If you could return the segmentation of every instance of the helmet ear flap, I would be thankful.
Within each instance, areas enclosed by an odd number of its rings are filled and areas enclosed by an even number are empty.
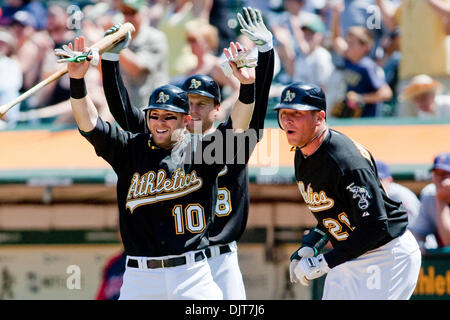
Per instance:
[[[278,109],[277,112],[277,118],[279,127],[283,130],[284,130],[284,129],[281,123],[281,109]]]
[[[150,110],[146,110],[144,111],[145,127],[144,126],[145,133],[150,133],[150,123],[149,119],[150,115]]]

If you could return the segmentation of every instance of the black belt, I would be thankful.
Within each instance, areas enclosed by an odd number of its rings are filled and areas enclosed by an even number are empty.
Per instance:
[[[181,256],[179,257],[170,258],[164,259],[150,259],[146,260],[147,267],[151,269],[160,268],[166,268],[179,266],[184,265],[188,262],[185,256]],[[138,259],[129,258],[127,264],[128,267],[139,268]],[[194,261],[197,262],[203,260],[205,257],[204,252],[200,251],[194,254]]]
[[[227,244],[225,245],[223,245],[219,246],[219,255],[221,255],[225,253],[228,253],[232,251],[229,245]],[[209,247],[205,249],[205,253],[207,258],[211,258],[213,256],[212,253],[212,249]]]

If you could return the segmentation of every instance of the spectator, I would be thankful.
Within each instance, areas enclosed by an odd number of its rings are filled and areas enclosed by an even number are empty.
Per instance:
[[[116,254],[109,259],[106,264],[102,272],[102,277],[100,285],[97,293],[96,300],[118,300],[120,295],[120,289],[123,283],[123,275],[125,271],[126,255],[123,249],[120,253]]]
[[[445,0],[403,0],[400,6],[394,8],[389,1],[383,0],[377,0],[377,3],[380,7],[383,19],[383,23],[391,30],[399,26],[401,30],[400,48],[402,55],[399,68],[399,75],[398,92],[402,92],[404,88],[415,75],[426,74],[442,83],[443,94],[450,94],[450,48],[447,43],[447,21],[450,14],[450,3]],[[416,116],[418,111],[409,101],[400,101],[398,107],[398,115],[403,116]]]
[[[209,19],[209,23],[214,26],[218,29],[219,37],[219,43],[217,48],[214,53],[217,55],[221,55],[224,48],[228,48],[229,43],[235,40],[234,30],[228,26],[228,21],[231,17],[231,13],[229,8],[227,6],[227,0],[206,0],[211,5]]]
[[[411,224],[417,217],[419,213],[420,206],[420,202],[416,195],[412,191],[406,187],[402,185],[395,182],[392,176],[389,166],[385,162],[381,161],[376,161],[376,165],[379,177],[382,184],[389,198],[398,202],[402,203],[408,214],[408,223]]]
[[[324,38],[325,26],[318,15],[317,17],[311,20],[305,21],[302,24],[301,30],[303,34],[303,37],[297,37],[297,40],[306,42],[306,45],[298,45],[301,47],[307,47],[307,52],[303,55],[299,55],[293,63],[292,77],[293,81],[302,81],[316,84],[323,88],[328,81],[334,68],[330,52],[322,46]]]
[[[440,247],[450,246],[450,153],[445,152],[436,156],[431,170],[432,174],[432,182],[423,188],[420,195],[421,205],[419,215],[410,228],[419,243],[423,246],[427,236],[431,234],[436,238],[437,246]]]
[[[372,9],[376,9],[376,0],[335,0],[333,1],[329,1],[329,6],[332,8],[337,2],[344,7],[343,8],[340,21],[340,26],[342,30],[342,34],[346,34],[350,27],[356,26],[367,27],[372,23],[374,24],[373,27],[372,32],[374,32],[374,38],[378,38],[378,35],[381,35],[381,28],[382,30],[381,21],[370,20],[373,18],[373,13],[374,13]],[[377,24],[379,21],[379,25]]]
[[[217,121],[222,122],[226,119],[239,94],[239,81],[233,77],[226,77],[220,65],[221,63],[221,59],[213,54],[218,45],[218,32],[216,28],[209,24],[198,20],[194,20],[186,24],[187,34],[187,40],[190,45],[192,53],[197,57],[197,65],[191,70],[184,75],[187,77],[198,74],[202,74],[207,75],[214,79],[221,89],[222,97],[224,98],[221,104],[220,112],[217,116]]]
[[[39,79],[36,80],[36,83],[45,79],[62,67],[57,63],[57,59],[53,51],[56,48],[60,48],[65,44],[71,41],[74,36],[74,32],[68,29],[66,23],[69,17],[65,8],[58,4],[53,4],[48,7],[47,14],[47,26],[46,31],[42,31],[41,34],[48,36],[52,39],[51,47],[47,48],[42,54],[44,55],[42,65],[40,69]],[[47,106],[55,105],[68,99],[69,97],[69,79],[68,75],[64,75],[41,90],[28,101],[28,106],[33,108]],[[66,108],[67,114],[70,115],[70,109],[67,103]]]
[[[41,1],[29,0],[7,0],[2,8],[0,8],[0,25],[7,26],[11,25],[13,18],[14,14],[19,11],[24,11],[31,15],[34,22],[37,30],[45,29],[47,21],[46,16],[46,10],[45,6]]]
[[[284,3],[285,13],[282,14],[280,18],[271,25],[274,36],[274,44],[282,61],[294,61],[297,56],[301,55],[305,55],[308,51],[307,43],[302,39],[301,24],[305,21],[309,21],[315,18],[316,15],[302,9],[305,7],[305,0],[286,0]],[[291,82],[291,78],[290,80],[287,82]]]
[[[122,77],[129,92],[131,101],[133,105],[143,107],[148,104],[149,94],[157,87],[169,83],[168,64],[168,41],[164,33],[150,26],[145,19],[144,15],[140,11],[143,7],[143,0],[122,0],[120,8],[125,17],[125,22],[130,22],[135,26],[136,30],[132,36],[131,44],[126,49],[121,51],[120,56]]]
[[[409,84],[404,88],[401,96],[399,97],[403,100],[409,101],[414,105],[417,110],[417,116],[421,119],[435,119],[450,118],[450,96],[438,94],[441,92],[442,86],[439,81],[433,79],[427,75],[419,75],[414,77],[413,77]]]
[[[40,79],[41,72],[45,57],[54,47],[54,42],[46,31],[36,31],[36,22],[32,15],[25,11],[18,11],[13,15],[13,19],[11,25],[12,31],[16,40],[16,47],[13,53],[21,65],[23,76],[23,90],[28,90],[37,83]]]
[[[35,123],[43,122],[71,126],[76,124],[70,107],[69,94],[69,78],[67,74],[60,78],[39,91],[27,100],[28,107],[33,108],[21,114],[21,121]],[[73,31],[68,29],[66,24],[68,17],[67,11],[60,4],[51,4],[48,9],[48,19],[47,30],[39,32],[50,35],[54,42],[52,48],[46,52],[41,70],[40,78],[36,82],[40,81],[48,77],[62,67],[58,62],[53,50],[55,48],[61,48],[63,44],[70,42],[74,35]],[[88,90],[92,97],[93,102],[99,113],[103,118],[112,123],[114,120],[108,109],[106,100],[103,94],[101,76],[98,68],[91,71],[86,77]],[[83,31],[90,40],[89,45],[103,37],[104,32],[101,26],[92,23],[90,15],[86,14],[86,18],[82,25]],[[103,23],[104,19],[96,22]]]
[[[189,21],[198,20],[205,22],[209,22],[210,7],[205,5],[204,1],[170,0],[165,5],[163,13],[159,19],[158,28],[167,36],[169,50],[168,54],[169,76],[172,77],[183,75],[193,68],[197,65],[196,57],[192,54],[187,41],[187,34],[186,25]]]
[[[383,55],[377,60],[377,64],[381,66],[385,74],[386,81],[393,93],[392,98],[386,102],[385,106],[390,105],[390,110],[384,110],[383,115],[389,115],[391,116],[396,115],[397,102],[398,98],[397,86],[398,82],[399,64],[401,59],[400,46],[400,32],[399,27],[386,35],[382,38],[380,42],[380,46],[382,49]]]
[[[19,96],[19,91],[22,86],[22,71],[19,62],[10,56],[15,44],[15,40],[12,34],[9,30],[5,29],[6,30],[0,30],[0,105],[7,103]],[[4,127],[9,128],[13,128],[17,124],[20,108],[20,106],[16,106],[9,111],[4,117],[3,120],[7,122],[0,122],[0,130]]]
[[[332,20],[332,33],[333,49],[343,60],[339,65],[345,82],[347,86],[345,100],[339,102],[332,107],[331,114],[336,117],[373,117],[381,115],[381,103],[388,100],[392,97],[392,92],[385,80],[383,71],[368,55],[374,42],[371,32],[367,28],[359,26],[350,27],[347,32],[345,39],[341,36],[339,16],[342,11],[342,7],[338,5],[333,7]]]

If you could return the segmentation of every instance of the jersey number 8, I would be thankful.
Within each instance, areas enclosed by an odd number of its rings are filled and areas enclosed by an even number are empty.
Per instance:
[[[218,193],[216,207],[215,212],[216,216],[221,217],[227,216],[231,213],[232,209],[230,198],[230,192],[227,188],[223,187],[224,188],[218,188]]]

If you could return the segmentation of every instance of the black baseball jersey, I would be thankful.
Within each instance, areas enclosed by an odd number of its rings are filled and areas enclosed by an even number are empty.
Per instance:
[[[159,148],[152,143],[151,135],[147,133],[133,134],[99,119],[93,131],[83,134],[94,147],[97,155],[105,159],[112,167],[118,176],[117,187],[117,196],[119,211],[120,232],[127,255],[136,256],[162,256],[179,254],[192,250],[202,249],[209,245],[206,233],[214,217],[214,212],[217,195],[217,176],[224,166],[224,160],[217,159],[217,163],[206,164],[204,160],[198,153],[203,154],[208,146],[215,141],[214,135],[220,135],[226,140],[229,136],[219,130],[207,136],[185,134],[183,139],[170,150]]]
[[[322,144],[315,153],[306,158],[298,147],[295,154],[295,176],[301,194],[306,204],[318,222],[317,228],[325,232],[333,245],[333,249],[325,254],[325,258],[330,268],[357,257],[368,251],[376,248],[403,234],[406,229],[408,221],[408,215],[402,204],[391,199],[387,195],[380,182],[372,155],[362,146],[341,133],[330,129]]]
[[[234,163],[228,163],[218,177],[218,194],[216,208],[216,216],[209,230],[209,240],[211,245],[218,244],[223,244],[239,240],[246,227],[249,209],[249,180],[247,163],[256,144],[262,137],[262,132],[267,109],[269,93],[274,71],[274,49],[263,53],[258,51],[258,65],[255,71],[256,75],[255,86],[255,107],[250,124],[249,137],[248,143],[244,147],[245,153],[243,162],[238,155]],[[104,90],[111,112],[116,120],[123,128],[132,132],[142,132],[146,130],[145,120],[142,112],[138,109],[131,105],[126,88],[123,84],[120,73],[119,63],[102,60],[102,69]],[[231,129],[230,121],[218,125],[218,130]],[[256,134],[256,140],[251,138],[252,133]]]

